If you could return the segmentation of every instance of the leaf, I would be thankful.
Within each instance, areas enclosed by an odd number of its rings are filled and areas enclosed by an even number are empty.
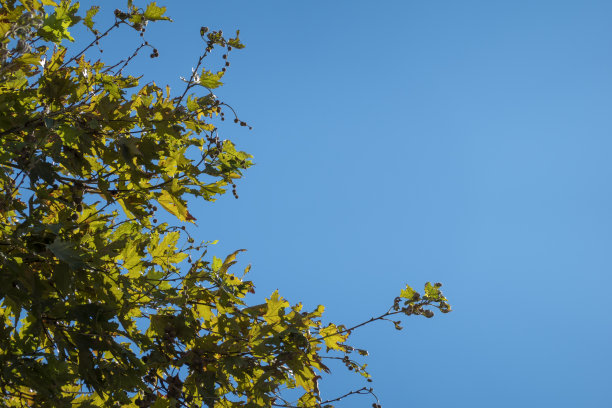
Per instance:
[[[205,87],[211,89],[217,88],[224,84],[220,80],[222,73],[213,74],[213,73],[203,68],[201,75],[199,83]]]
[[[320,406],[316,397],[314,393],[312,392],[307,392],[299,398],[297,405],[297,407],[316,407]]]
[[[96,32],[93,27],[94,27],[94,23],[93,18],[99,11],[100,7],[98,6],[93,6],[86,11],[86,16],[83,21],[83,24],[93,32],[95,33]]]
[[[331,322],[328,326],[319,330],[319,334],[326,345],[328,349],[337,350],[343,350],[343,348],[339,345],[344,342],[348,336],[348,334],[340,334],[337,326],[332,323]]]
[[[433,285],[429,282],[428,281],[425,285],[425,296],[431,300],[435,301],[444,300],[444,299],[439,288],[438,287]]]
[[[205,321],[210,322],[215,316],[213,312],[211,307],[205,304],[199,303],[197,303],[195,308],[196,310],[197,315]]]
[[[155,401],[151,406],[151,408],[166,408],[170,407],[170,401],[167,399],[160,396],[160,397],[155,400]]]
[[[63,241],[57,237],[53,242],[47,245],[47,248],[61,261],[66,263],[71,269],[75,270],[83,268],[85,264],[82,259],[82,254],[74,249],[72,243]]]
[[[11,28],[11,24],[8,23],[0,20],[0,38],[4,38],[6,34],[10,29]]]
[[[51,118],[45,117],[43,120],[44,125],[49,129],[54,129],[57,125],[57,121]]]
[[[223,263],[221,259],[214,256],[213,255],[212,270],[215,272],[219,271]]]
[[[188,212],[184,203],[176,197],[171,194],[166,190],[162,190],[160,194],[156,199],[163,208],[170,213],[176,217],[181,221],[188,221],[192,222],[196,219]]]
[[[32,168],[29,175],[33,183],[36,183],[37,180],[42,179],[46,183],[50,185],[54,183],[56,174],[53,165],[50,163],[39,160],[32,166]]]
[[[281,297],[279,295],[278,290],[275,290],[269,299],[266,299],[267,309],[264,319],[267,323],[273,325],[279,323],[281,320],[281,316],[283,313],[285,308],[289,306],[289,303]]]
[[[153,250],[149,252],[153,258],[164,256],[167,252],[176,250],[176,244],[181,234],[177,231],[172,231],[174,232],[167,233],[160,244],[155,246]]]
[[[219,268],[220,273],[226,273],[228,268],[232,265],[236,263],[235,258],[236,260],[236,255],[241,252],[245,252],[247,250],[245,249],[240,249],[235,251],[231,254],[227,256],[223,263]]]
[[[52,14],[46,16],[41,27],[38,31],[38,34],[44,39],[56,43],[60,43],[64,38],[74,43],[74,39],[70,34],[68,28],[80,21],[80,17],[75,15],[79,7],[78,3],[72,5],[68,2],[64,1],[61,5],[57,6]]]
[[[228,40],[228,44],[234,48],[239,49],[241,49],[245,47],[240,41],[239,36],[240,31],[238,29],[236,32],[236,37]]]
[[[412,288],[408,285],[406,285],[406,288],[401,291],[400,296],[401,297],[405,299],[412,300],[414,296],[417,292]]]
[[[144,18],[151,21],[162,20],[171,20],[170,18],[162,16],[166,12],[166,7],[158,7],[155,2],[151,2],[147,7],[144,13]]]

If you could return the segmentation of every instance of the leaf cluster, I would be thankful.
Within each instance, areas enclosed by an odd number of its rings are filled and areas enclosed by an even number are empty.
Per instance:
[[[373,393],[368,387],[324,401],[317,383],[328,370],[324,359],[338,359],[349,369],[369,379],[365,366],[351,356],[368,354],[346,344],[351,331],[362,325],[400,313],[430,316],[432,305],[444,312],[451,310],[437,285],[427,284],[422,297],[407,286],[386,314],[352,327],[322,323],[323,306],[305,312],[300,304],[291,305],[275,291],[262,305],[248,305],[246,296],[254,291],[253,283],[232,271],[241,249],[224,258],[207,257],[208,243],[196,243],[183,224],[197,221],[187,208],[190,196],[210,203],[230,189],[237,198],[235,183],[252,164],[250,155],[237,149],[233,141],[220,139],[216,125],[228,108],[240,125],[247,125],[210,91],[222,85],[230,50],[243,48],[238,37],[226,39],[221,32],[201,28],[202,54],[181,92],[173,94],[170,89],[124,73],[126,67],[143,49],[151,49],[154,58],[159,52],[145,41],[128,57],[112,64],[89,58],[90,51],[120,26],[129,26],[143,38],[148,22],[170,20],[155,2],[141,9],[128,0],[126,10],[115,10],[115,22],[104,32],[95,27],[96,5],[80,15],[79,2],[45,0],[0,0],[0,259],[0,396],[5,406],[79,407],[198,407],[325,406],[353,394]],[[80,23],[94,36],[91,43],[78,51],[67,45],[74,40],[69,31]],[[203,65],[214,49],[222,49],[223,68],[215,71]],[[286,389],[301,389],[300,397],[292,402],[285,399]],[[157,222],[162,209],[176,220],[175,224]]]

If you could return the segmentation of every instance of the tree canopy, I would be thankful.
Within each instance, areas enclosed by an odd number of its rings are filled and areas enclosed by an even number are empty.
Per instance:
[[[178,92],[125,73],[134,57],[158,57],[158,51],[144,39],[148,22],[170,20],[155,2],[140,8],[128,0],[125,10],[116,10],[110,27],[99,28],[94,19],[101,8],[94,6],[85,11],[69,0],[0,0],[0,345],[0,394],[3,406],[80,407],[253,407],[272,406],[323,407],[352,394],[372,394],[364,364],[359,359],[368,352],[351,347],[348,339],[354,329],[377,320],[388,320],[401,329],[397,315],[433,317],[433,310],[451,311],[439,285],[428,283],[420,294],[407,285],[385,313],[351,327],[322,321],[323,306],[305,311],[301,304],[291,304],[275,291],[260,305],[246,302],[255,285],[233,266],[242,249],[221,258],[207,255],[209,242],[196,242],[184,224],[196,221],[188,209],[188,198],[212,202],[229,190],[237,197],[236,182],[252,164],[251,156],[218,135],[226,113],[238,126],[249,126],[211,92],[222,84],[230,53],[243,47],[238,35],[227,37],[221,32],[201,27],[202,50],[194,69]],[[365,378],[366,384],[345,395],[320,395],[318,384],[329,371],[326,360],[337,360]],[[135,50],[125,50],[125,59],[106,62],[92,57],[92,53],[120,27],[129,27],[143,41]],[[92,41],[78,49],[71,33],[77,24],[87,31]],[[158,212],[167,212],[176,222],[157,222]]]

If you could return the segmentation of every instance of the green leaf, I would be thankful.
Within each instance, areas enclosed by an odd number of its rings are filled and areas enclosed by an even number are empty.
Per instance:
[[[155,400],[155,401],[151,406],[151,408],[169,408],[170,406],[170,402],[168,399],[161,397],[160,397]]]
[[[99,12],[100,7],[98,6],[93,6],[86,12],[86,16],[83,21],[83,24],[93,32],[94,32],[95,34],[93,17]]]
[[[82,254],[75,250],[72,243],[66,241],[62,241],[60,238],[56,238],[53,242],[47,245],[47,248],[61,261],[66,263],[71,269],[76,270],[83,268],[85,264],[83,260]]]
[[[69,1],[63,1],[61,5],[57,6],[52,14],[46,16],[41,27],[38,31],[38,34],[44,39],[51,42],[58,43],[65,39],[67,39],[74,43],[74,39],[70,34],[68,28],[80,21],[80,17],[75,15],[79,7],[78,3],[71,5]]]
[[[170,18],[162,16],[166,12],[166,7],[158,7],[155,2],[151,2],[147,7],[144,13],[144,18],[148,20],[154,21],[159,20],[170,20]]]

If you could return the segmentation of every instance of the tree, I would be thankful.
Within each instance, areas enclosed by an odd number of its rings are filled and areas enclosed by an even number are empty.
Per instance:
[[[153,83],[140,84],[140,78],[123,73],[132,60],[145,51],[154,59],[159,52],[145,41],[124,60],[112,63],[91,60],[88,53],[120,26],[128,26],[143,38],[148,21],[170,20],[154,2],[141,9],[128,0],[126,10],[115,10],[115,22],[103,32],[93,22],[99,8],[94,6],[79,16],[79,4],[66,0],[0,0],[0,302],[0,390],[3,406],[93,407],[120,406],[143,407],[198,407],[327,406],[351,394],[373,393],[367,385],[343,396],[321,397],[317,383],[328,370],[325,359],[339,359],[348,369],[370,378],[359,358],[368,352],[351,347],[347,342],[352,330],[376,320],[388,320],[401,329],[395,315],[433,316],[432,308],[451,311],[439,285],[426,283],[423,296],[406,285],[387,312],[352,327],[322,322],[323,306],[306,312],[299,303],[292,306],[275,291],[263,304],[251,305],[245,302],[255,285],[231,269],[241,249],[222,259],[207,256],[207,242],[196,243],[183,224],[195,221],[186,206],[189,195],[211,202],[230,188],[237,198],[235,182],[252,163],[250,154],[237,150],[232,141],[219,139],[217,125],[229,111],[238,125],[247,126],[230,107],[213,96],[212,89],[221,86],[229,53],[244,47],[237,36],[226,39],[221,31],[200,30],[204,48],[191,75],[178,95]],[[92,34],[91,44],[74,51],[70,29],[80,23]],[[220,50],[222,69],[214,72],[203,67],[205,59]],[[176,219],[175,223],[159,223],[155,215],[164,210]],[[287,401],[286,389],[300,389],[296,402]]]

